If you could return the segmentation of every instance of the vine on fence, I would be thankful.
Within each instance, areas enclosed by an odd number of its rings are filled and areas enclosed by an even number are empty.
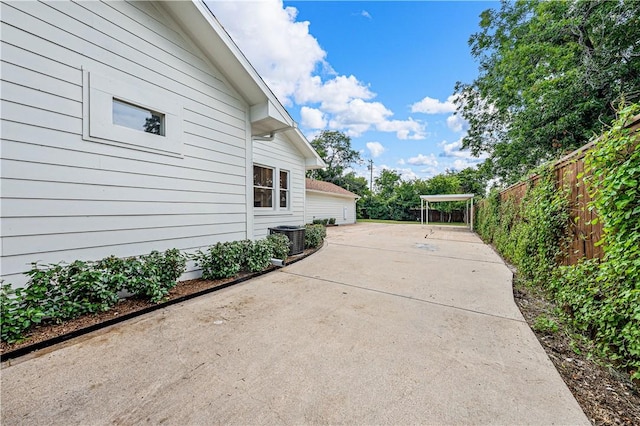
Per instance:
[[[559,300],[568,313],[568,318],[575,327],[586,332],[594,341],[601,354],[630,370],[634,378],[640,379],[640,154],[637,134],[625,126],[631,117],[640,112],[640,105],[636,104],[620,110],[619,116],[610,129],[597,140],[594,147],[586,154],[584,179],[592,200],[588,207],[595,210],[603,226],[603,236],[600,242],[605,256],[601,259],[586,260],[576,265],[560,268],[553,281],[553,286]]]
[[[558,261],[567,248],[569,215],[568,198],[565,191],[557,187],[551,169],[544,169],[535,183],[529,182],[526,196],[518,203],[513,197],[501,201],[499,193],[494,192],[481,203],[476,219],[476,229],[484,240],[495,245],[498,251],[518,268],[519,275],[526,283],[547,289],[559,303],[567,322],[593,340],[600,355],[627,369],[635,379],[640,379],[640,156],[638,134],[625,127],[631,117],[640,112],[640,105],[636,104],[619,111],[619,117],[585,156],[585,174],[577,177],[585,180],[592,200],[586,208],[595,209],[603,227],[602,247],[604,254],[602,259],[584,259],[576,265],[558,267]]]

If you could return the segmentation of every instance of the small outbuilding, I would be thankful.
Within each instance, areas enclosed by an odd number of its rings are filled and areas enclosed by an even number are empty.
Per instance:
[[[356,223],[356,201],[361,197],[339,186],[329,182],[315,180],[306,178],[306,210],[305,217],[307,223],[312,223],[314,219],[328,219],[335,218],[335,224],[352,224]]]

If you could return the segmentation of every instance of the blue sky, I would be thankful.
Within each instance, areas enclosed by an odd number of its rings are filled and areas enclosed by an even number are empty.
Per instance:
[[[351,1],[288,1],[272,0],[231,2],[214,0],[206,3],[293,117],[310,141],[322,130],[340,130],[351,137],[353,148],[361,152],[363,159],[374,159],[374,176],[383,168],[395,169],[406,179],[431,177],[448,169],[458,170],[477,164],[479,160],[459,149],[467,124],[453,114],[452,94],[456,81],[471,82],[477,74],[477,65],[472,59],[467,42],[471,34],[478,31],[479,15],[484,9],[500,7],[497,2],[427,1]],[[369,178],[369,173],[365,164],[353,167],[357,174]]]

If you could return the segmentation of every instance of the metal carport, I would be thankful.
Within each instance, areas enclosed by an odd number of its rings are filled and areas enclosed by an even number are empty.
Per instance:
[[[426,222],[428,225],[428,218],[429,202],[435,203],[436,202],[461,201],[466,201],[467,218],[469,222],[469,227],[473,232],[473,202],[474,194],[440,194],[436,195],[420,195],[421,203],[421,225],[424,221],[424,212],[425,204],[427,211]]]

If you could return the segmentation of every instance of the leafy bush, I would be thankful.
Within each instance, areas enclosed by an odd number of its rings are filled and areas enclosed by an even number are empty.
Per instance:
[[[267,237],[267,241],[270,243],[272,251],[272,257],[276,259],[285,260],[288,256],[291,247],[291,243],[288,237],[284,234],[272,234]]]
[[[158,302],[167,295],[185,269],[186,259],[177,249],[171,249],[163,254],[155,251],[143,257],[122,259],[112,256],[96,262],[75,261],[69,264],[55,264],[41,265],[34,263],[31,270],[25,273],[30,278],[25,288],[13,290],[9,284],[3,285],[0,292],[2,340],[11,343],[18,341],[23,338],[25,332],[35,324],[43,322],[60,322],[78,317],[85,314],[103,312],[113,307],[119,300],[119,292],[125,289],[131,292],[136,297],[141,297],[154,302]]]
[[[198,266],[202,267],[202,279],[219,279],[231,277],[237,274],[241,270],[246,246],[243,242],[237,241],[220,243],[210,247],[204,251],[198,250],[192,257]]]
[[[322,225],[326,226],[329,222],[329,219],[314,219],[312,222],[312,224],[318,225]]]
[[[252,242],[247,240],[246,247],[244,264],[246,270],[250,272],[258,272],[264,270],[271,264],[271,260],[273,253],[273,245],[269,239],[263,239]]]
[[[323,242],[326,235],[326,230],[324,226],[317,224],[311,225],[305,225],[305,248],[315,248],[320,246]]]
[[[328,220],[328,224],[333,225],[335,225],[336,221],[336,218],[329,218]]]
[[[2,341],[9,343],[13,343],[21,341],[24,337],[24,333],[35,324],[39,324],[45,316],[39,308],[23,308],[22,304],[23,298],[22,289],[19,288],[14,290],[11,285],[2,283],[0,286],[0,337]]]

